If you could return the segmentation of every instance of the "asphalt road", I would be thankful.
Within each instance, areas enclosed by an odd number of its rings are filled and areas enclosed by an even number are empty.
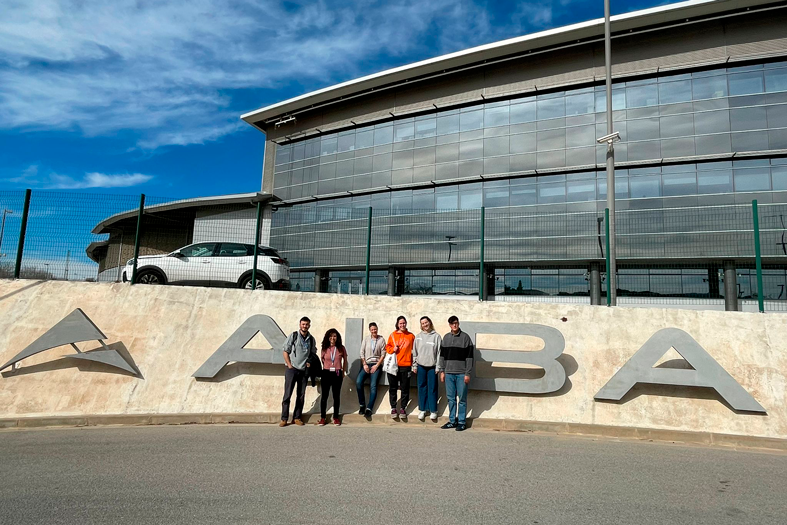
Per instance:
[[[375,523],[658,524],[787,524],[787,455],[641,442],[630,442],[473,430],[461,433],[450,430],[397,426],[289,427],[228,425],[59,429],[0,432],[0,524],[54,523],[77,524],[94,523]]]

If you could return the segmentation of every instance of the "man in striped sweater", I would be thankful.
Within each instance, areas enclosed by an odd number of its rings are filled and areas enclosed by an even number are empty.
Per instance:
[[[440,374],[440,380],[445,383],[449,412],[449,422],[443,425],[443,429],[455,429],[463,432],[466,428],[467,392],[473,365],[474,346],[470,337],[459,329],[459,319],[455,316],[451,316],[448,320],[451,331],[443,337],[437,368]],[[459,397],[458,412],[456,398]]]

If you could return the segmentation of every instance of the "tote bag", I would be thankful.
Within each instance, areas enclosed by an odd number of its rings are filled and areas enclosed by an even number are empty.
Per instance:
[[[387,374],[396,375],[398,371],[397,357],[396,354],[386,354],[386,356],[383,365],[383,371],[387,373]]]

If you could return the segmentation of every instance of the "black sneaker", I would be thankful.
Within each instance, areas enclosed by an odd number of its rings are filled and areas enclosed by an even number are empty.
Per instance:
[[[360,405],[358,414],[360,415],[364,415],[366,411],[366,408],[363,406],[361,406]]]
[[[442,429],[451,429],[456,428],[456,425],[450,422],[448,422],[441,426]]]
[[[467,428],[465,424],[458,424],[460,425],[456,426],[456,431],[463,431]]]
[[[372,412],[370,408],[366,408],[364,415],[367,419],[371,419],[372,417]]]

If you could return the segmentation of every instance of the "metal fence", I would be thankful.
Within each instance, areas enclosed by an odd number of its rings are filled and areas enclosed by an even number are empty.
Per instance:
[[[161,271],[160,280],[196,285],[287,286],[294,290],[378,294],[393,293],[471,296],[483,299],[589,302],[594,268],[599,271],[601,295],[605,296],[606,237],[604,211],[552,211],[547,207],[527,206],[437,211],[401,210],[315,206],[282,207],[272,212],[251,194],[230,202],[207,199],[180,200],[132,195],[108,195],[27,190],[0,192],[0,277],[11,278],[150,282],[156,266],[169,265],[173,274]],[[725,265],[734,264],[738,299],[763,311],[787,311],[787,204],[755,204],[624,210],[617,212],[618,292],[623,305],[635,298],[655,305],[695,300],[724,301]],[[287,284],[272,276],[284,263],[287,258],[292,273]],[[181,247],[202,245],[188,253],[180,253]]]

